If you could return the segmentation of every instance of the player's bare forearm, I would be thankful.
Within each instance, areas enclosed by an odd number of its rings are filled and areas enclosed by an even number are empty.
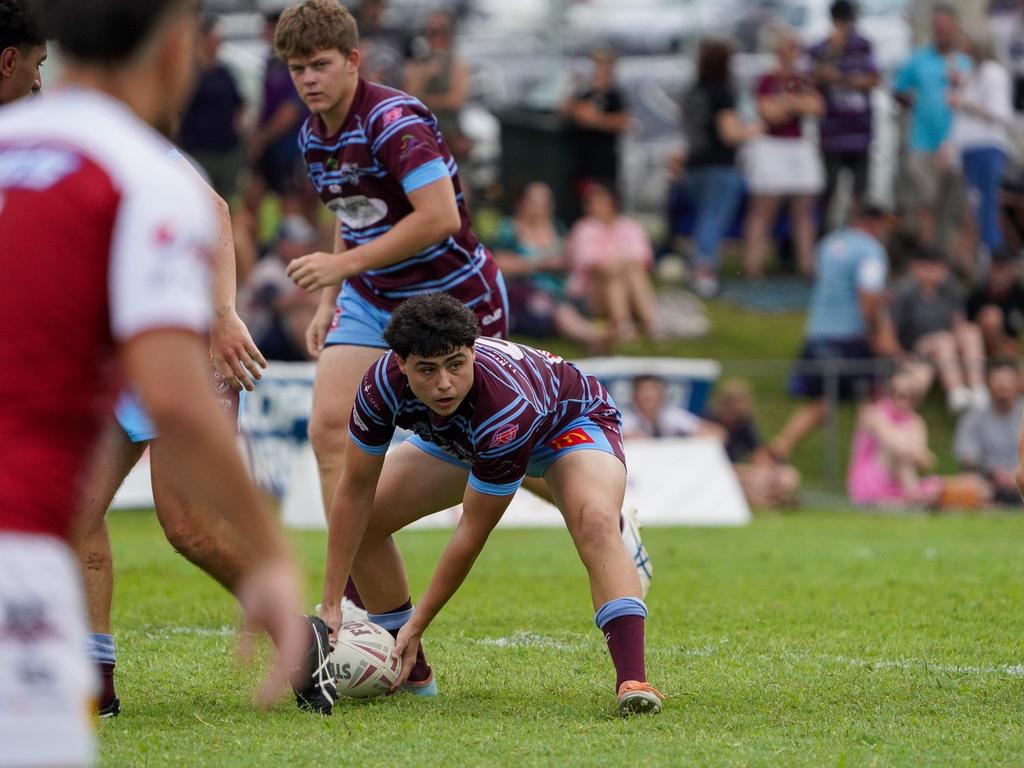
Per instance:
[[[339,603],[371,514],[378,481],[385,457],[365,452],[353,444],[346,452],[345,467],[334,496],[328,522],[327,557],[321,605],[333,610]]]

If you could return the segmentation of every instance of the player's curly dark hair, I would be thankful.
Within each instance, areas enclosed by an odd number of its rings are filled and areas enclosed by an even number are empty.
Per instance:
[[[33,16],[29,11],[26,0],[0,0],[0,51],[11,47],[20,49],[45,44],[45,37]]]
[[[442,356],[464,346],[472,346],[479,335],[478,321],[473,312],[457,299],[443,292],[415,296],[402,303],[393,313],[384,332],[384,338],[392,349],[404,360],[412,354],[422,357],[430,358]]]

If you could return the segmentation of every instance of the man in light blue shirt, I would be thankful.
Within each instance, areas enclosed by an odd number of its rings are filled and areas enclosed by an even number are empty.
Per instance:
[[[836,383],[836,393],[840,400],[858,400],[870,394],[874,377],[869,362],[877,356],[886,356],[894,346],[886,341],[887,326],[883,321],[883,301],[887,272],[887,256],[882,243],[891,231],[894,219],[888,212],[870,204],[854,220],[848,228],[835,231],[819,243],[816,254],[816,277],[805,332],[805,342],[790,382],[790,393],[806,400],[793,413],[780,433],[769,445],[769,452],[777,459],[786,459],[798,443],[823,423],[828,412],[826,393],[827,382],[822,369],[823,361],[853,362],[862,364],[853,370],[840,370]]]
[[[933,13],[933,43],[918,49],[898,73],[894,87],[896,99],[912,110],[908,140],[909,154],[907,161],[909,207],[915,211],[920,241],[927,246],[935,246],[948,241],[949,237],[936,238],[937,220],[946,225],[956,221],[955,212],[963,197],[963,189],[958,172],[941,150],[951,130],[954,115],[948,101],[949,93],[971,69],[970,58],[957,47],[961,30],[956,12],[951,6],[939,5]]]

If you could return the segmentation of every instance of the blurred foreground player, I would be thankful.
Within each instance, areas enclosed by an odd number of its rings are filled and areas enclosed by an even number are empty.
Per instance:
[[[336,630],[342,619],[337,605],[350,571],[368,608],[370,620],[397,634],[396,652],[404,657],[398,688],[410,677],[433,683],[419,640],[429,624],[462,583],[525,476],[544,478],[589,575],[596,622],[606,638],[615,668],[619,712],[625,714],[660,711],[663,697],[648,684],[644,664],[644,624],[647,613],[635,564],[622,545],[619,526],[626,476],[618,409],[602,385],[559,357],[524,346],[479,336],[478,322],[472,311],[446,293],[413,297],[394,310],[384,335],[392,349],[366,372],[350,417],[349,436],[352,443],[331,511],[321,619]],[[464,512],[418,607],[414,611],[403,563],[391,535],[418,519],[462,502]],[[397,426],[412,430],[416,435],[385,455]]]
[[[47,49],[45,37],[31,18],[24,0],[0,0],[0,106],[17,100],[32,93],[40,92],[42,86],[40,68],[47,57]]]
[[[67,86],[54,95],[5,108],[0,118],[0,281],[9,288],[0,307],[0,371],[0,440],[9,447],[0,474],[0,765],[83,765],[92,761],[91,704],[96,680],[86,654],[78,569],[67,546],[83,474],[118,382],[117,364],[149,411],[167,446],[178,451],[203,513],[220,521],[248,558],[235,590],[251,627],[266,627],[277,642],[278,652],[260,698],[266,702],[283,686],[301,652],[305,629],[297,617],[298,581],[284,542],[247,477],[231,435],[210,392],[204,340],[211,310],[207,258],[215,243],[214,221],[207,194],[166,155],[166,142],[145,123],[166,133],[190,90],[197,29],[195,4],[187,0],[37,0],[38,19],[59,45],[67,62]]]
[[[348,418],[362,374],[389,347],[382,334],[392,310],[408,296],[435,291],[449,292],[472,309],[485,336],[507,336],[507,305],[503,281],[494,259],[473,233],[461,190],[458,169],[438,129],[437,119],[421,102],[403,92],[365,81],[359,74],[361,59],[356,21],[337,0],[308,0],[283,12],[276,31],[276,52],[288,65],[298,94],[312,113],[302,129],[300,141],[311,182],[338,220],[333,253],[317,252],[291,261],[287,274],[306,291],[322,290],[319,308],[306,334],[309,351],[318,361],[309,431],[319,468],[324,508],[328,511],[344,464]]]

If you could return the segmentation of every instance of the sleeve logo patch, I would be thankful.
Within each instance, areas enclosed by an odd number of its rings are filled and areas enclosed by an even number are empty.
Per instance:
[[[518,432],[518,424],[510,424],[500,429],[493,437],[488,447],[495,447],[509,444],[516,436]]]
[[[566,432],[558,436],[547,443],[547,446],[556,452],[574,446],[584,444],[593,443],[594,441],[586,432],[583,428],[577,428]]]
[[[384,113],[382,120],[383,127],[388,127],[402,117],[403,113],[403,107],[396,107]]]

